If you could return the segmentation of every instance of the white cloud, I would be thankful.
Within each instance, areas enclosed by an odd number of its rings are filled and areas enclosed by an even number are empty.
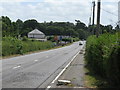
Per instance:
[[[59,2],[81,2],[85,3],[86,2],[96,1],[97,2],[99,0],[0,0],[0,2],[44,2],[42,1],[54,3]],[[116,2],[120,1],[120,0],[100,0],[103,2]]]
[[[0,2],[34,2],[36,0],[0,0]]]
[[[39,22],[48,21],[69,21],[74,22],[75,19],[78,19],[88,24],[89,21],[88,20],[90,15],[91,9],[91,1],[93,0],[33,0],[10,0],[15,2],[8,2],[7,1],[5,2],[2,3],[2,7],[0,7],[3,11],[3,14],[1,15],[6,15],[10,17],[11,19],[15,21],[16,20],[19,18],[20,19],[25,20],[33,18],[39,21]],[[115,13],[117,12],[115,12],[117,8],[116,4],[110,4],[102,3],[102,7],[111,12]],[[102,15],[101,13],[102,18],[101,23],[104,24],[109,24],[110,22],[106,17],[110,16],[111,19],[114,19],[114,21],[118,20],[116,19],[110,15],[102,11]],[[114,0],[110,0],[111,2]]]

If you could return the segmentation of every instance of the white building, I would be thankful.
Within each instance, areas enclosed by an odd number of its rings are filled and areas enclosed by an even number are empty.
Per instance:
[[[34,30],[28,33],[28,38],[31,38],[42,41],[46,41],[47,40],[45,34],[37,29],[34,29]]]
[[[118,3],[118,24],[120,28],[120,0]]]

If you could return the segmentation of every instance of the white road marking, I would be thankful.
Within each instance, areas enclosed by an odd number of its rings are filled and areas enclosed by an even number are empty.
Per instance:
[[[22,67],[20,66],[17,66],[15,67],[12,68],[15,69]]]
[[[52,87],[50,86],[46,86],[48,87],[44,90],[48,90]]]
[[[60,76],[60,75],[64,74],[63,73],[68,67],[76,57],[80,52],[80,50],[71,60],[66,66],[58,75],[51,83],[53,84]],[[45,89],[48,90],[52,87],[50,86],[49,86]]]
[[[21,66],[18,66],[19,69]]]
[[[36,62],[39,60],[34,60]]]
[[[47,87],[48,89],[52,87],[50,86]]]
[[[53,83],[61,76],[59,75],[63,75],[62,74],[68,67],[76,57],[80,52],[80,50],[71,60],[66,66],[58,75],[52,82]]]

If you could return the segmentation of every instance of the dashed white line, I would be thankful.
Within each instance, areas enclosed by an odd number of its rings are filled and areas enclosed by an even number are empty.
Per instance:
[[[17,66],[15,67],[12,68],[15,69],[22,67],[20,66]]]
[[[36,62],[39,60],[34,60]]]
[[[19,69],[21,66],[18,66]]]

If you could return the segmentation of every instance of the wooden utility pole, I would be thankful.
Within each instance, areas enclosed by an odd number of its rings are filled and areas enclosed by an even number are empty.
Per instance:
[[[96,37],[100,36],[99,35],[100,27],[100,12],[101,4],[101,0],[98,0],[97,4],[98,2],[97,7],[97,26]]]
[[[91,2],[93,3],[93,18],[92,25],[94,25],[94,21],[95,15],[95,1]]]
[[[91,2],[93,3],[93,15],[92,26],[93,26],[92,33],[95,34],[94,24],[95,16],[95,1]]]

